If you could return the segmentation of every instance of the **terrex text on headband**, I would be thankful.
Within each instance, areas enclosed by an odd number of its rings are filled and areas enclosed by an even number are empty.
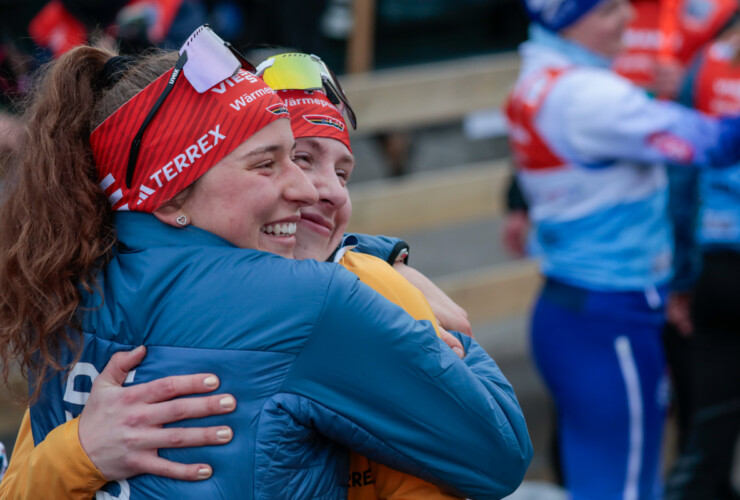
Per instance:
[[[192,183],[261,128],[278,119],[289,118],[283,102],[265,82],[250,71],[253,67],[205,25],[194,32],[181,49],[177,64],[132,97],[99,125],[90,135],[90,143],[100,183],[114,210],[132,210],[152,212]]]
[[[202,93],[227,78],[234,75],[241,67],[254,73],[255,67],[229,43],[224,41],[206,24],[197,29],[186,41],[179,51],[180,55],[169,80],[159,97],[140,126],[131,144],[129,152],[126,176],[126,185],[130,187],[135,169],[142,137],[147,127],[158,110],[171,91],[182,72],[198,93]]]

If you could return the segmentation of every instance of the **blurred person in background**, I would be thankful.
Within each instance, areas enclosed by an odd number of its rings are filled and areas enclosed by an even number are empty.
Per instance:
[[[612,68],[619,74],[645,89],[653,95],[672,99],[676,98],[684,80],[684,73],[699,51],[733,20],[738,8],[736,0],[691,0],[675,2],[675,6],[668,2],[656,0],[632,0],[634,14],[622,38],[622,47],[612,63]],[[528,204],[513,176],[506,195],[506,212],[502,234],[502,244],[512,257],[522,257],[526,255],[526,243],[530,224],[528,216]],[[669,36],[661,31],[665,27],[662,21],[664,16],[676,16],[676,33],[670,35],[672,42],[664,41]],[[663,43],[670,43],[669,52],[670,57],[662,57]],[[675,13],[671,8],[679,9]]]
[[[684,182],[683,195],[675,202],[682,204],[687,215],[681,225],[686,232],[696,228],[694,235],[701,263],[678,269],[683,292],[674,302],[669,314],[685,347],[682,368],[685,373],[681,396],[685,395],[688,423],[679,454],[666,483],[666,500],[737,499],[740,495],[732,486],[732,464],[740,430],[740,313],[735,300],[740,293],[740,166],[736,165],[726,169],[696,171]],[[681,98],[682,102],[712,116],[740,112],[740,27],[737,21],[713,43],[703,51],[689,73]],[[682,244],[687,254],[692,255],[692,240],[686,239]]]
[[[705,45],[726,28],[736,18],[738,7],[736,0],[693,0],[674,2],[651,0],[633,0],[634,14],[622,38],[623,46],[611,65],[614,70],[657,97],[676,99],[684,81],[685,72]],[[672,384],[671,407],[677,418],[678,451],[684,447],[688,431],[691,411],[690,380],[692,369],[689,364],[690,346],[688,339],[681,331],[688,322],[688,301],[692,284],[691,277],[697,265],[693,230],[694,204],[686,201],[696,199],[696,170],[668,164],[669,193],[668,210],[672,222],[674,239],[673,278],[670,285],[670,293],[666,303],[667,321],[663,336],[664,346]],[[514,175],[508,189],[506,203],[507,208],[502,233],[502,244],[513,257],[524,257],[527,252],[527,240],[530,227],[527,202]],[[553,458],[556,478],[560,479],[559,459]],[[665,17],[673,17],[674,26],[666,26]],[[553,438],[553,448],[557,449],[557,438]],[[682,103],[692,107],[692,103],[682,99]],[[670,33],[663,32],[672,27],[676,32]]]
[[[245,14],[243,45],[267,45],[287,47],[309,53],[323,54],[326,43],[325,38],[319,28],[328,3],[327,0],[252,0],[244,3]]]
[[[650,99],[644,90],[612,72],[612,59],[620,52],[623,33],[635,12],[626,0],[525,1],[532,22],[529,41],[521,47],[522,71],[506,107],[518,178],[533,222],[533,247],[546,279],[532,316],[532,346],[534,359],[555,399],[564,482],[573,499],[660,498],[660,452],[668,390],[661,341],[667,285],[671,275],[671,232],[666,210],[666,163],[728,166],[739,159],[740,120],[710,118],[673,103]]]
[[[102,2],[87,0],[31,0],[22,2],[0,1],[0,178],[6,169],[12,152],[18,147],[21,127],[16,107],[29,90],[32,72],[40,65],[91,39],[110,47],[117,45],[123,52],[134,53],[156,46],[178,46],[187,35],[203,22],[201,9],[195,8],[201,3],[194,0],[117,0]]]
[[[433,428],[445,429],[445,435],[436,435],[432,439],[424,438],[425,443],[424,447],[426,451],[422,452],[425,457],[417,457],[416,463],[423,463],[428,459],[436,464],[440,464],[445,461],[444,457],[449,454],[456,455],[456,457],[448,462],[443,469],[433,465],[428,466],[441,474],[441,476],[446,477],[453,486],[459,488],[464,491],[471,491],[472,495],[484,497],[487,495],[493,495],[500,496],[505,494],[516,486],[521,479],[528,461],[528,457],[531,457],[531,449],[524,425],[520,410],[519,410],[510,387],[499,375],[498,369],[494,365],[489,363],[487,367],[483,366],[488,358],[483,354],[482,350],[475,348],[472,340],[458,336],[461,342],[466,342],[469,349],[468,354],[465,358],[465,363],[472,363],[476,365],[476,371],[481,382],[480,388],[483,392],[474,396],[470,394],[464,395],[467,391],[464,387],[473,387],[467,385],[457,372],[456,366],[461,367],[458,363],[460,359],[453,359],[444,351],[437,352],[432,358],[437,359],[445,359],[452,364],[447,363],[442,373],[438,373],[433,377],[435,385],[439,385],[439,391],[435,391],[435,397],[431,400],[420,403],[411,408],[404,410],[405,419],[409,418],[414,421],[413,427],[418,429],[419,423],[433,416],[435,420],[424,424],[425,429],[424,434],[428,434],[429,430]],[[362,418],[365,428],[375,428],[382,418],[378,412],[384,409],[389,407],[381,402],[387,399],[396,388],[396,385],[404,385],[410,380],[405,380],[407,376],[416,381],[422,373],[416,368],[422,368],[415,354],[403,357],[403,363],[399,359],[398,364],[390,364],[389,360],[394,350],[401,346],[398,343],[406,345],[403,335],[394,340],[394,346],[389,350],[384,350],[383,360],[385,360],[382,368],[377,366],[375,371],[357,370],[358,373],[362,373],[362,388],[354,387],[351,377],[346,377],[348,375],[327,377],[321,378],[325,383],[319,383],[316,389],[323,394],[316,394],[315,397],[321,400],[334,390],[325,385],[333,380],[340,384],[342,391],[347,390],[356,396],[360,394],[370,395],[372,391],[371,390],[373,381],[377,378],[377,383],[384,379],[386,383],[381,383],[384,389],[382,394],[375,394],[375,399],[370,406],[358,404],[353,397],[348,398],[353,401],[347,401],[349,414],[363,406]],[[481,440],[484,436],[478,432],[474,432],[475,428],[480,427],[476,424],[471,426],[471,419],[478,419],[474,416],[478,414],[482,415],[479,409],[468,408],[464,413],[452,418],[445,417],[440,419],[440,414],[447,414],[452,411],[457,407],[461,405],[467,407],[475,403],[470,399],[483,401],[479,398],[485,394],[489,395],[482,398],[489,402],[486,405],[493,403],[493,399],[498,399],[499,396],[503,397],[501,404],[508,407],[512,404],[516,406],[516,410],[504,417],[503,415],[497,416],[491,414],[485,417],[480,423],[485,422],[485,428],[492,432],[497,436],[500,436],[501,426],[508,427],[501,419],[507,420],[510,418],[517,421],[516,429],[507,442],[505,449],[498,449],[500,453],[496,452],[496,462],[495,467],[491,468],[488,473],[484,474],[482,470],[476,471],[484,463],[488,463],[489,459],[483,459],[483,462],[474,459],[471,455],[471,447],[479,447],[485,444]],[[321,343],[321,335],[311,335],[311,345],[316,349],[318,349],[317,353],[335,352],[336,349],[340,349],[342,345],[351,346],[352,353],[358,350],[364,354],[358,358],[338,356],[333,358],[332,362],[321,363],[323,367],[332,371],[332,373],[338,373],[337,370],[342,371],[342,365],[346,362],[352,364],[353,369],[357,369],[357,363],[361,363],[365,360],[369,359],[366,354],[382,345],[382,338],[383,332],[379,330],[368,332],[358,338],[365,340],[358,342],[350,338],[354,335],[358,335],[362,322],[353,320],[344,324],[352,324],[352,329],[348,331],[342,328],[336,329],[329,329],[333,334],[339,335],[329,345],[316,347],[316,343]],[[264,444],[275,452],[279,453],[279,459],[283,461],[290,460],[294,457],[298,460],[305,459],[310,460],[317,465],[320,465],[322,470],[336,466],[338,471],[342,470],[341,461],[329,453],[334,449],[331,445],[322,446],[321,443],[317,442],[318,449],[310,457],[306,457],[298,450],[297,456],[284,446],[275,447],[274,441],[267,439]],[[208,233],[190,225],[193,213],[184,214],[171,213],[167,210],[156,212],[156,215],[161,215],[165,221],[174,220],[165,223],[169,226],[173,228],[166,230],[157,225],[161,231],[165,231],[174,238],[176,234],[183,238],[191,238],[208,237]],[[128,220],[130,224],[138,224],[143,225],[147,220],[154,224],[155,221],[145,214],[135,213],[130,214],[126,211],[120,212],[116,213],[116,220],[119,238],[122,238],[121,233],[125,233],[123,237],[133,236],[129,230],[133,228],[126,226]],[[353,448],[356,443],[358,449],[363,450],[372,456],[378,456],[379,445],[382,450],[386,446],[380,443],[368,444],[368,438],[370,438],[366,431],[362,431],[360,441],[353,442]],[[35,435],[39,432],[39,424],[49,432],[49,425],[48,418],[59,418],[58,412],[54,412],[54,416],[50,417],[37,408],[35,414],[33,407],[31,413],[37,415],[31,419],[37,423],[33,426]],[[115,77],[121,78],[121,74],[125,74],[131,70],[124,67],[110,65],[97,69],[103,73],[103,82]],[[335,482],[341,480],[337,475],[332,473],[328,475],[322,475],[321,478],[312,477],[318,481],[320,480],[323,487],[336,492],[341,491],[341,483]],[[280,473],[279,466],[271,463],[270,470],[263,473],[268,475],[273,471],[275,483],[269,482],[269,488],[280,489],[290,488],[290,485],[286,484],[281,480],[284,476]],[[80,399],[77,395],[80,389],[75,386],[74,397],[69,400],[65,399],[64,408],[69,407],[70,414],[69,417],[74,417],[73,411],[78,414],[81,411],[80,404],[84,403],[84,399]],[[353,310],[351,306],[353,300],[359,300],[358,291],[349,291],[341,294],[343,314],[347,314]],[[149,480],[154,481],[154,479],[146,477],[136,477],[129,482],[122,480],[118,487],[133,491],[137,487],[141,486],[142,482]],[[326,430],[335,439],[343,439],[343,435],[336,426],[343,428],[346,423],[344,419],[336,420],[331,420],[331,429]],[[304,389],[309,391],[309,387],[315,387],[311,381],[313,377],[320,377],[316,372],[318,367],[310,369],[310,373],[306,373],[301,376],[296,375],[301,384],[309,384]],[[417,336],[413,335],[413,345],[421,348],[429,342],[438,346],[440,345],[437,341],[433,334],[431,339],[426,336]],[[272,120],[278,120],[283,117],[287,117],[287,113],[281,112],[285,108],[272,105],[268,107],[268,111],[277,117],[265,115],[261,118],[268,118]],[[198,196],[199,185],[196,184],[195,192],[191,196],[196,200],[191,202],[196,205],[190,205],[185,200],[184,205],[189,211],[193,212],[197,215],[198,202],[207,203]],[[324,410],[316,410],[320,413],[309,412],[312,425],[321,428],[325,420],[321,415]],[[163,112],[165,116],[159,126],[152,125],[154,131],[165,133],[161,126],[165,126],[169,122],[167,118],[172,110],[172,105],[168,108],[163,108]],[[136,370],[137,376],[141,377],[142,371],[147,374],[147,370],[153,370],[151,356],[151,352],[149,358],[140,366]],[[88,49],[82,48],[60,60],[59,64],[72,64],[68,61],[74,61],[76,57],[82,57],[80,51],[86,50],[90,51],[93,49]],[[126,251],[114,253],[113,261],[116,262],[120,259],[136,258],[137,252],[130,253]],[[462,426],[452,435],[446,434],[446,422],[453,421]],[[236,441],[242,441],[249,438],[251,433],[242,428],[242,436],[237,428],[234,435]],[[129,321],[119,325],[123,328],[136,330],[136,325],[131,324],[131,321],[138,320],[139,316],[133,315],[128,316]],[[300,276],[295,274],[299,270],[300,264],[292,261],[291,266],[297,265],[299,267],[293,267],[292,281],[294,289],[300,282],[295,279]],[[375,317],[376,319],[383,318],[383,321],[390,321],[397,313],[395,312],[385,311]],[[245,310],[253,311],[249,314],[256,314],[258,309],[264,309],[263,313],[271,316],[274,311],[267,302],[268,308],[245,308]],[[94,310],[85,314],[86,321],[88,314],[93,316],[93,321],[97,318],[105,324],[106,316],[98,318],[99,313],[99,309]],[[521,438],[521,453],[516,452],[516,457],[508,455],[513,451],[512,445],[516,442],[518,443]],[[229,282],[226,275],[222,276],[218,275],[219,284],[216,288],[220,290]],[[454,377],[454,390],[450,386],[448,392],[444,390],[444,382],[449,377]],[[395,437],[405,442],[407,439],[411,439],[415,432],[410,433],[402,432]],[[111,300],[110,288],[111,284],[106,282],[103,286],[110,292],[106,296],[106,302],[103,304],[110,308]],[[310,306],[311,300],[298,301],[299,306],[298,310],[303,314],[305,308]],[[470,434],[476,438],[462,447],[461,440],[464,434]],[[394,464],[399,464],[403,461],[396,450],[389,461]],[[318,437],[312,438],[300,439],[300,436],[304,435],[300,429],[296,429],[297,434],[296,439],[299,439],[303,442],[307,440],[313,443]],[[75,75],[66,75],[65,68],[58,70],[57,77],[75,78]],[[117,122],[109,118],[101,127],[104,128],[111,127],[115,127]],[[111,273],[117,276],[116,272],[111,269],[116,264],[110,264],[106,269],[105,277],[111,277]],[[85,69],[93,75],[86,75],[90,81],[95,82],[97,78],[93,78],[95,70],[86,66],[82,69]],[[94,427],[92,432],[93,438],[97,434],[99,439],[101,438],[100,434],[103,430],[101,426]],[[229,383],[232,389],[240,390],[234,386],[238,381],[221,379],[224,384]],[[51,393],[47,392],[42,393],[42,397],[41,401],[47,401],[49,397],[56,394],[53,390]],[[416,471],[421,475],[427,476],[426,472],[416,466],[409,467],[412,471]],[[174,487],[172,482],[163,481],[159,481],[155,483],[161,487],[167,487],[167,485]],[[241,413],[248,412],[255,409],[249,410],[252,405],[247,403],[240,406],[242,409]],[[112,203],[124,203],[126,200],[119,198],[113,192]],[[302,483],[293,486],[304,491],[312,486]],[[99,155],[109,154],[106,149],[96,149],[93,145],[93,150]],[[485,445],[486,454],[493,453],[497,446],[493,446]],[[234,300],[238,299],[239,294],[235,297],[225,297],[221,293],[218,300]],[[303,266],[316,266],[315,269],[319,269],[324,268],[317,263],[305,262]],[[239,474],[240,480],[256,480],[250,475]],[[431,386],[423,391],[412,391],[417,399],[427,390],[431,390]],[[207,491],[212,491],[213,481],[207,481],[208,485],[203,485],[201,489],[206,488]],[[234,443],[231,443],[233,449],[229,453],[227,449],[228,445],[221,448],[226,455],[235,452]],[[370,303],[380,300],[380,298],[373,298],[365,303],[363,310],[370,311],[366,308]],[[90,353],[89,348],[95,350],[95,344],[91,347],[86,344],[85,347],[87,355],[86,360],[89,360]],[[424,347],[425,357],[431,352],[436,352],[437,348],[429,349],[429,346]],[[395,410],[402,402],[394,397],[392,405]],[[394,374],[394,368],[400,369],[405,375],[397,377]],[[179,310],[181,314],[191,310],[196,305],[191,303],[190,307]],[[281,321],[288,321],[298,313],[283,316]],[[129,105],[136,99],[136,96],[124,105],[124,108],[130,109],[133,104]],[[44,387],[45,390],[54,387],[54,381],[49,381]],[[90,433],[86,432],[80,431],[80,435],[81,439],[88,438]],[[76,78],[77,85],[86,85],[85,79]],[[75,376],[82,376],[91,377],[87,371],[74,376],[70,375],[74,381]],[[239,305],[234,305],[234,310],[240,310],[245,307],[242,301]],[[455,400],[444,403],[444,408],[440,407],[445,399],[448,399],[454,395]],[[399,323],[396,318],[392,323],[399,327],[404,322],[403,318]],[[145,202],[153,193],[142,191],[148,196],[145,198],[139,197]],[[330,313],[327,313],[322,316],[322,321],[331,318]],[[239,289],[246,293],[244,289],[244,280],[239,285]],[[494,396],[491,391],[496,392],[500,390],[503,392],[498,396]],[[168,82],[166,75],[159,78],[163,82]],[[176,335],[181,339],[181,331],[176,333],[171,331],[171,334]],[[218,220],[224,217],[217,217],[216,220],[210,223],[218,225]],[[368,378],[368,373],[375,373],[377,377]],[[274,272],[267,281],[274,282]],[[157,363],[163,362],[161,353],[158,357]],[[267,343],[272,346],[277,339],[273,339]],[[10,487],[4,481],[0,488]],[[128,239],[127,248],[130,248],[132,240]],[[304,409],[311,410],[303,407],[296,409],[299,413]],[[284,403],[292,408],[290,401],[286,400]],[[195,491],[196,487],[194,483],[189,491]],[[174,58],[170,57],[167,62],[174,63]],[[285,227],[278,229],[273,230],[285,232]],[[99,336],[104,334],[103,329],[97,332]],[[273,418],[280,419],[281,411]],[[264,232],[270,231],[274,228],[266,227]],[[244,365],[240,364],[238,370],[244,370]],[[452,440],[448,445],[444,445],[445,440]],[[218,163],[213,169],[221,168],[222,166]],[[164,457],[170,457],[177,456],[168,453]],[[119,112],[115,112],[112,117],[120,116]],[[255,341],[259,342],[261,336],[257,335]],[[295,415],[296,419],[300,420],[303,418],[299,415]],[[206,476],[210,475],[210,469],[206,469]],[[115,64],[122,64],[122,60],[118,59]],[[497,424],[493,426],[490,419],[493,419]],[[84,138],[83,142],[87,142],[87,136],[83,134]],[[224,369],[227,368],[219,363],[219,368]],[[18,467],[22,468],[25,463],[19,463]],[[223,479],[218,483],[224,485],[226,484]],[[228,87],[224,84],[222,84],[225,92]],[[419,328],[428,323],[419,323]],[[200,257],[201,262],[206,256],[205,254]],[[272,421],[273,419],[263,416],[262,421],[266,418]],[[80,418],[79,423],[81,426],[84,420]],[[495,388],[501,384],[505,384],[499,389]],[[267,426],[265,432],[269,432],[270,426]],[[197,450],[197,453],[206,453],[205,451]],[[81,126],[84,132],[85,125],[84,122]],[[242,339],[243,335],[240,336],[241,341],[247,341],[247,339]],[[302,393],[303,389],[297,389],[298,393]],[[438,407],[434,411],[430,411],[430,408]],[[147,272],[152,273],[151,265]],[[202,333],[201,328],[194,328],[198,331]],[[66,105],[72,106],[72,103],[65,102]],[[213,176],[203,177],[210,180]],[[275,263],[283,262],[279,258]],[[427,362],[436,362],[429,358]],[[26,436],[30,436],[29,431],[26,431]],[[290,448],[289,443],[282,443]],[[222,228],[220,234],[227,230]],[[411,342],[411,336],[408,336],[408,341]],[[237,450],[238,453],[243,453],[243,450]],[[231,322],[237,318],[229,318]],[[122,82],[127,80],[124,75]],[[360,295],[364,290],[361,286]],[[118,473],[124,474],[119,468]],[[177,210],[184,210],[185,212],[186,208],[181,208]],[[335,265],[330,268],[335,271]],[[423,414],[413,415],[423,411]],[[248,392],[253,395],[251,388]],[[261,428],[268,424],[261,424]],[[11,465],[11,472],[15,464]],[[102,162],[103,165],[107,165],[107,162]],[[408,317],[402,314],[401,318]],[[244,77],[240,77],[243,79],[237,81],[244,81]],[[183,339],[183,341],[191,340],[193,339]],[[480,377],[486,378],[484,382]],[[485,466],[488,467],[495,464],[490,464]],[[294,467],[288,465],[293,471]],[[238,87],[235,92],[240,92]],[[188,75],[186,67],[185,75]],[[36,130],[33,126],[30,130]],[[268,239],[268,243],[274,240]],[[128,254],[131,257],[123,257]],[[278,321],[278,325],[284,324]],[[255,335],[249,335],[252,339]],[[65,357],[62,363],[67,361]],[[389,376],[392,380],[386,380]],[[113,464],[114,467],[121,464]],[[171,370],[176,367],[170,366]],[[281,492],[276,495],[282,496]],[[396,312],[397,308],[391,310]],[[171,82],[177,79],[170,79]],[[205,91],[210,87],[206,86]],[[259,289],[266,289],[264,286]],[[210,290],[213,287],[206,287]],[[113,59],[108,59],[108,61],[113,61]],[[252,81],[248,77],[247,81]],[[92,85],[88,81],[87,85]],[[111,109],[116,109],[112,105]],[[89,141],[95,143],[93,139]],[[257,168],[262,168],[262,164]],[[325,301],[321,300],[319,302],[323,303]],[[380,303],[385,303],[382,299]],[[92,324],[85,322],[89,326]],[[189,325],[192,330],[193,325]],[[160,335],[165,335],[161,331]],[[36,382],[41,382],[37,378]],[[340,398],[343,402],[345,398]],[[514,406],[509,409],[514,410]],[[235,413],[239,413],[239,408]],[[396,439],[391,439],[391,441],[396,441]],[[214,457],[219,455],[209,455]],[[311,477],[308,482],[312,482]],[[447,480],[442,480],[442,482],[447,482]],[[74,158],[79,157],[75,154]],[[330,407],[334,404],[329,403]],[[179,227],[185,229],[176,229]],[[134,231],[135,234],[140,231]],[[172,231],[176,231],[173,233],[168,233]],[[140,326],[142,330],[146,329]],[[515,448],[519,449],[517,444]],[[268,170],[265,174],[267,177]],[[149,203],[157,203],[153,201]],[[204,483],[196,483],[199,485]],[[298,496],[302,496],[299,492]],[[274,127],[270,130],[275,130]],[[289,239],[288,242],[293,241]]]
[[[209,0],[114,0],[103,2],[92,0],[31,0],[19,3],[8,0],[0,0],[0,25],[2,29],[2,43],[25,57],[32,63],[13,64],[13,70],[21,75],[20,94],[12,89],[10,93],[4,84],[2,90],[4,96],[17,94],[22,96],[26,89],[29,71],[78,45],[94,41],[99,45],[116,46],[121,53],[134,54],[153,47],[177,49],[189,34],[198,26],[207,22],[232,38],[243,35],[243,9],[240,2]],[[4,53],[0,50],[0,64],[5,60]]]
[[[695,108],[695,103],[678,94],[684,83],[686,72],[702,50],[737,18],[738,6],[737,0],[691,0],[679,1],[633,0],[636,14],[623,36],[624,48],[613,62],[615,71],[646,89],[654,96],[664,99],[681,99],[680,103]],[[671,411],[676,415],[677,450],[680,454],[686,445],[693,409],[691,387],[694,370],[691,365],[692,347],[685,333],[690,322],[687,311],[699,258],[694,241],[696,206],[689,200],[696,200],[698,171],[678,165],[668,165],[669,192],[668,211],[672,223],[674,240],[673,276],[666,306],[667,320],[663,335],[664,347],[672,385],[671,398]],[[707,176],[724,174],[707,172]]]
[[[116,0],[105,2],[90,0],[52,0],[38,6],[28,24],[28,33],[37,46],[49,52],[47,58],[58,57],[73,47],[95,40],[98,44],[105,42],[109,46],[117,45],[121,53],[134,54],[155,46],[168,49],[178,48],[189,34],[202,23],[209,22],[232,36],[235,32],[241,33],[241,26],[235,27],[241,18],[241,12],[233,2],[212,2],[200,0]]]
[[[622,41],[622,48],[611,65],[616,72],[649,91],[653,95],[663,98],[675,99],[681,86],[685,72],[700,50],[731,22],[738,9],[736,0],[679,0],[675,1],[651,0],[631,0],[635,14],[625,31]]]
[[[692,97],[678,94],[684,84],[687,70],[695,65],[697,57],[715,37],[724,32],[737,18],[738,4],[735,0],[699,0],[677,1],[633,0],[636,14],[623,36],[624,47],[613,63],[614,70],[661,99],[679,99],[682,104],[716,116],[718,112],[698,107]],[[695,242],[695,227],[697,188],[698,171],[677,165],[668,164],[669,192],[668,211],[672,222],[674,241],[673,275],[666,307],[667,321],[663,336],[666,358],[672,383],[671,409],[676,415],[677,450],[680,455],[685,449],[690,429],[697,389],[692,389],[697,365],[691,360],[696,354],[687,333],[691,328],[689,305],[697,270],[700,264]],[[701,177],[726,176],[725,172],[712,171],[701,173]],[[729,445],[723,437],[715,444],[721,448]],[[667,25],[665,17],[672,17],[674,26]],[[728,106],[724,112],[740,112]],[[699,459],[693,466],[699,468]]]

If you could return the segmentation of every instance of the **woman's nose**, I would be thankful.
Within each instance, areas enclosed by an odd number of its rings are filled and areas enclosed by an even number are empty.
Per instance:
[[[331,204],[334,208],[338,209],[344,206],[348,200],[348,194],[347,190],[340,181],[332,167],[325,172],[321,171],[315,174],[313,177],[314,187],[318,190],[319,202],[323,202]]]
[[[317,203],[319,199],[319,194],[314,186],[303,170],[291,161],[289,168],[289,183],[285,190],[284,194],[285,198],[301,206],[308,206]]]

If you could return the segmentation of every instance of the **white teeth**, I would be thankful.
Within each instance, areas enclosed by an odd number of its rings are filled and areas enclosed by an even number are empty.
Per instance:
[[[268,234],[273,234],[276,236],[289,236],[295,234],[297,227],[297,223],[286,223],[284,224],[266,225],[262,227],[262,231]]]

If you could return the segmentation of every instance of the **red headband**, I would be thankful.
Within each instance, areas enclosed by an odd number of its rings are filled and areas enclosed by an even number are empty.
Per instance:
[[[178,80],[144,133],[131,186],[127,188],[125,182],[130,147],[135,134],[171,77],[173,71],[168,71],[137,94],[117,110],[92,132],[90,140],[101,187],[108,196],[114,210],[131,210],[152,212],[192,183],[218,162],[255,133],[276,119],[288,117],[287,109],[278,96],[259,78],[241,68],[238,73],[202,93],[198,93],[185,77]]]
[[[286,105],[291,117],[291,127],[295,139],[307,137],[323,137],[335,139],[341,142],[351,151],[348,129],[342,115],[323,92],[319,90],[310,91],[300,90],[279,90],[278,94]]]

